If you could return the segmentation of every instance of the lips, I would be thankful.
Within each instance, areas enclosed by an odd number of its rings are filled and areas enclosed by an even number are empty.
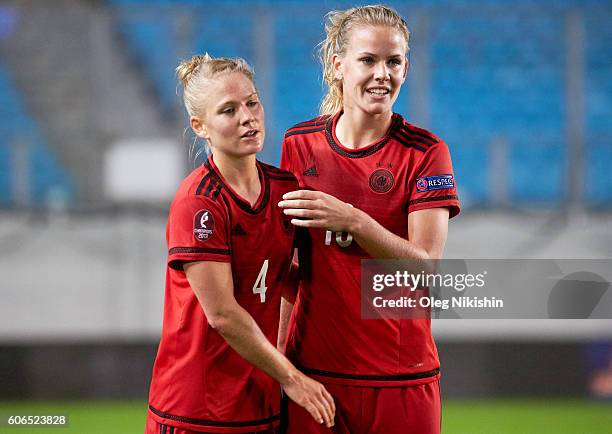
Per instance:
[[[260,130],[252,129],[250,130],[249,130],[242,135],[240,136],[243,138],[251,138],[257,135],[259,131]]]
[[[372,95],[379,96],[384,96],[390,94],[391,90],[387,87],[372,87],[367,89],[366,88],[366,92]]]

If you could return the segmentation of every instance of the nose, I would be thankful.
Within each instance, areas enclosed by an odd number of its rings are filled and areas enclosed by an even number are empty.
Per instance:
[[[240,118],[242,126],[243,125],[247,125],[254,122],[255,121],[255,117],[252,111],[246,105],[242,105],[241,108]]]
[[[382,82],[386,81],[390,79],[389,72],[386,64],[383,60],[377,64],[375,69],[374,72],[374,79],[377,81]]]

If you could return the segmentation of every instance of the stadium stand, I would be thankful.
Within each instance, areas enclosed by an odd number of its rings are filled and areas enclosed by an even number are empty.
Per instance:
[[[609,24],[612,13],[610,6],[590,9],[585,14],[585,26],[587,33],[585,63],[586,63],[585,86],[587,138],[586,143],[586,158],[588,173],[584,181],[585,191],[585,200],[591,205],[600,207],[609,206],[612,195],[612,172],[609,165],[612,160],[612,95],[612,59],[610,55],[610,48],[612,44],[612,29]]]
[[[0,205],[5,206],[15,202],[19,205],[43,206],[50,201],[58,200],[69,202],[73,196],[74,192],[73,182],[69,174],[58,160],[40,132],[38,126],[27,110],[20,96],[17,92],[6,68],[0,64]],[[13,183],[15,175],[15,151],[17,146],[26,146],[26,161],[23,168],[26,172],[29,188],[24,194],[24,198],[16,198]]]
[[[612,12],[611,6],[592,1],[535,2],[521,1],[510,8],[502,1],[482,1],[477,8],[470,2],[431,1],[394,4],[407,18],[412,29],[419,27],[413,17],[425,14],[431,23],[426,33],[413,33],[413,42],[428,51],[429,65],[413,65],[417,74],[427,74],[429,83],[426,127],[444,139],[451,148],[462,201],[465,207],[510,204],[515,207],[564,207],[570,194],[570,183],[578,184],[582,204],[588,207],[608,207],[612,199],[612,177],[607,163],[612,157],[612,86],[609,78],[612,73],[609,49],[612,44],[612,32],[608,25]],[[275,151],[264,156],[272,162],[278,162],[281,132],[295,122],[315,116],[322,92],[320,67],[315,57],[315,47],[323,35],[322,18],[327,9],[326,5],[297,1],[287,5],[271,0],[257,0],[247,10],[237,1],[203,3],[192,0],[109,0],[118,33],[129,49],[126,54],[140,67],[156,96],[161,113],[169,113],[179,120],[183,114],[173,69],[180,58],[207,51],[214,56],[241,56],[256,65],[263,49],[271,52],[273,78],[263,101],[269,101],[268,141]],[[570,169],[573,164],[571,136],[568,131],[572,95],[568,89],[568,54],[567,25],[570,12],[579,15],[584,28],[583,73],[583,119],[573,119],[584,124],[580,179],[570,179]],[[5,144],[0,151],[2,169],[0,187],[3,203],[10,202],[11,171],[8,148]],[[410,78],[395,108],[409,119],[414,116]],[[259,37],[257,25],[261,17],[263,13],[271,24],[273,45],[267,46]],[[503,146],[502,172],[492,163],[499,153],[498,146]],[[40,197],[43,181],[31,183],[36,195]],[[87,134],[84,129],[72,141],[78,146]],[[46,141],[55,144],[58,135],[55,131]],[[20,129],[19,123],[2,120],[12,128]],[[87,159],[89,168],[96,159],[94,152]],[[78,152],[62,150],[60,156],[74,155]],[[497,176],[504,176],[504,182],[496,183]]]
[[[429,1],[424,6],[433,24],[428,35],[413,35],[428,40],[431,62],[431,129],[444,139],[451,147],[462,197],[466,205],[489,205],[497,203],[492,180],[496,175],[490,165],[491,147],[501,141],[507,144],[507,191],[503,193],[509,203],[521,206],[562,206],[567,199],[568,140],[566,134],[566,61],[567,49],[564,37],[567,13],[581,3],[569,1],[552,6],[521,2],[510,9],[501,2],[482,2],[482,9],[466,3],[454,3],[451,8],[443,2]],[[315,114],[321,94],[320,68],[314,57],[314,47],[322,36],[321,18],[326,10],[321,6],[297,2],[300,14],[290,7],[279,7],[273,15],[276,47],[268,47],[274,51],[276,80],[273,99],[279,108],[273,121],[281,129]],[[610,113],[612,90],[605,77],[609,77],[611,68],[606,51],[610,44],[610,32],[605,25],[610,9],[592,10],[588,3],[582,7],[587,21],[586,104],[588,132],[586,163],[587,178],[596,177],[597,183],[584,182],[586,203],[594,206],[612,199],[612,178],[601,163],[610,157],[610,126],[603,121]],[[136,56],[142,58],[163,104],[176,106],[175,85],[169,66],[176,63],[178,41],[165,16],[153,15],[136,17],[137,0],[112,0],[121,19],[121,29]],[[202,7],[191,1],[157,1],[164,9],[178,4],[193,11],[191,38],[187,45],[189,53],[208,51],[215,55],[241,56],[253,61],[255,37],[252,33],[255,14],[246,14],[233,2],[215,3]],[[398,101],[398,110],[403,112],[408,95]],[[397,5],[400,10],[410,11],[411,5]],[[274,1],[259,1],[259,5],[274,5]],[[300,38],[293,37],[297,28]]]

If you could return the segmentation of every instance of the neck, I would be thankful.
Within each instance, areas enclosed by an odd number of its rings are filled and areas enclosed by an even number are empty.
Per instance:
[[[337,122],[335,132],[338,139],[342,145],[348,148],[357,149],[364,147],[382,138],[387,132],[391,124],[392,118],[392,112],[388,112],[375,115],[371,115],[366,113],[361,110],[344,107],[344,111]]]
[[[262,189],[256,164],[256,156],[255,154],[244,157],[236,157],[218,152],[213,152],[213,159],[215,164],[225,181],[242,197],[252,204],[256,202]]]

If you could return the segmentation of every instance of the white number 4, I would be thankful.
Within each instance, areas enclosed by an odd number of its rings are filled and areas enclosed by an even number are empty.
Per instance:
[[[266,283],[266,277],[268,269],[269,261],[267,258],[263,263],[262,267],[256,280],[253,287],[253,294],[259,294],[261,303],[265,303],[265,295],[267,290]]]

